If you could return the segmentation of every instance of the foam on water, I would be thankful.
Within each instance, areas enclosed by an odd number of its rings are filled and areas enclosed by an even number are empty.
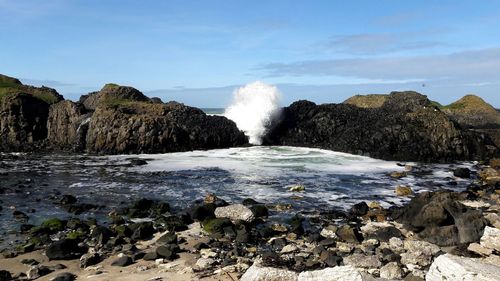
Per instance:
[[[232,104],[225,111],[224,116],[234,121],[240,130],[244,131],[249,138],[251,144],[261,145],[263,137],[272,121],[280,115],[280,93],[276,87],[259,81],[256,81],[238,89],[234,93],[234,99]]]

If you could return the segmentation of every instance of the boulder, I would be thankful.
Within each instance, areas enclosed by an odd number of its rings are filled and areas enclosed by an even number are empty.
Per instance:
[[[271,267],[264,267],[254,263],[251,267],[247,269],[247,270],[240,279],[240,281],[297,281],[298,277],[297,273],[284,269],[275,268]]]
[[[235,204],[227,206],[216,208],[214,213],[217,218],[227,218],[235,222],[236,221],[252,222],[254,220],[255,216],[251,209],[242,204]]]
[[[375,255],[354,254],[344,257],[343,262],[344,260],[344,264],[352,266],[356,268],[373,269],[380,268],[382,265],[381,261],[380,261],[376,255]]]
[[[398,279],[402,279],[404,275],[404,272],[401,267],[397,262],[390,262],[380,268],[380,277],[383,278],[391,280]]]
[[[68,260],[76,258],[80,256],[84,253],[84,249],[80,248],[76,240],[70,239],[61,239],[50,244],[46,250],[46,256],[51,260]]]
[[[350,266],[337,266],[332,268],[327,268],[319,270],[301,272],[298,277],[298,281],[363,281],[364,279],[360,273],[354,268]]]
[[[478,241],[482,235],[486,222],[480,210],[475,210],[460,203],[458,195],[450,192],[423,192],[414,197],[406,206],[393,212],[393,217],[411,230],[417,233],[419,238],[440,246],[449,246]]]
[[[110,264],[113,266],[124,267],[129,265],[133,263],[133,261],[131,257],[127,256],[122,256],[115,260]]]
[[[484,263],[477,259],[456,256],[449,254],[444,254],[435,259],[426,275],[426,281],[456,280],[465,281],[487,281],[500,280],[499,276],[500,266],[493,265]]]
[[[470,169],[466,168],[457,168],[453,171],[453,175],[460,178],[470,178]]]
[[[80,258],[80,266],[81,268],[85,268],[89,266],[95,265],[101,262],[101,256],[97,253],[89,253],[82,255]]]
[[[484,230],[483,236],[480,239],[480,243],[483,247],[494,250],[498,252],[500,252],[500,231],[499,229],[486,226]]]

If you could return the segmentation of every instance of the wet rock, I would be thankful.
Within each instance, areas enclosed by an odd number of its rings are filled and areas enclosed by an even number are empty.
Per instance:
[[[60,204],[64,205],[73,204],[77,202],[77,198],[75,196],[71,195],[67,194],[69,195],[63,195],[61,199],[59,201]]]
[[[500,252],[500,231],[499,229],[486,226],[484,230],[483,236],[480,238],[480,242],[481,246]]]
[[[457,168],[453,171],[453,175],[460,178],[470,178],[471,170],[467,168]]]
[[[409,187],[400,185],[395,188],[395,194],[398,196],[409,196],[413,194],[413,190]]]
[[[270,267],[264,267],[254,263],[243,275],[239,281],[298,281],[298,276],[295,272],[283,269],[274,268]]]
[[[55,278],[50,279],[50,281],[74,281],[76,279],[76,275],[73,274],[69,272],[63,272],[65,273],[61,273],[54,277]]]
[[[146,165],[149,163],[146,160],[142,159],[133,159],[131,160],[130,161],[130,165],[135,166],[141,166]]]
[[[359,216],[363,216],[368,213],[369,208],[367,204],[363,201],[352,206],[350,210],[349,211],[352,215]]]
[[[122,256],[112,262],[111,265],[114,266],[124,267],[129,265],[133,263],[133,261],[131,257],[127,256]]]
[[[27,272],[26,274],[28,279],[33,280],[41,277],[51,273],[54,271],[50,268],[46,266],[38,265],[34,266],[32,266]]]
[[[106,227],[102,226],[95,226],[92,230],[90,235],[93,238],[101,244],[105,244],[113,235],[113,232]]]
[[[53,242],[46,250],[46,256],[51,260],[68,260],[76,258],[82,255],[85,249],[82,249],[78,246],[77,241],[70,239],[63,239]]]
[[[17,210],[14,210],[12,214],[14,218],[15,219],[19,221],[27,222],[29,220],[29,216],[22,212]]]
[[[95,265],[101,262],[101,256],[97,253],[89,253],[82,255],[80,258],[80,266],[81,268],[85,268],[89,266]]]
[[[212,218],[215,217],[214,213],[215,209],[215,206],[213,205],[198,204],[191,207],[188,211],[188,213],[191,218],[192,219],[196,221],[203,221],[208,218]]]
[[[204,220],[202,224],[205,231],[211,234],[215,234],[224,235],[224,228],[229,226],[233,226],[230,220],[226,218],[209,218]]]
[[[447,192],[438,192],[434,193],[428,192],[423,192],[414,197],[406,206],[399,210],[396,210],[393,215],[397,220],[416,232],[419,238],[441,246],[447,246],[478,241],[486,224],[486,222],[480,210],[475,210],[464,205],[458,202],[458,195]]]
[[[399,279],[403,278],[404,274],[404,272],[397,262],[390,262],[380,268],[380,277],[383,278],[392,280],[395,279]]]
[[[448,254],[440,256],[434,260],[426,276],[427,281],[455,280],[486,281],[498,280],[498,274],[500,271],[500,266],[482,263],[481,260],[455,256]]]
[[[318,280],[325,281],[363,281],[362,275],[354,268],[350,266],[337,266],[337,267],[321,269],[322,270],[309,271],[305,271],[300,273],[297,280],[300,281],[320,281]]]
[[[348,225],[343,226],[337,230],[336,235],[343,241],[350,243],[357,243],[361,242],[363,238],[362,236],[357,229],[352,227]]]
[[[251,222],[254,220],[255,216],[252,211],[252,210],[242,204],[235,204],[233,205],[226,206],[224,207],[220,207],[216,208],[214,213],[217,219],[218,218],[227,218],[233,221],[238,221]]]
[[[289,189],[289,191],[294,192],[304,192],[305,190],[305,186],[303,185],[293,185],[295,186],[291,186]]]
[[[250,209],[256,218],[268,217],[269,213],[268,209],[265,205],[261,204],[255,204],[251,206],[250,205]]]
[[[157,219],[156,221],[164,226],[166,230],[171,231],[183,231],[188,229],[188,227],[185,221],[182,217],[172,215],[170,216],[163,216]]]
[[[135,223],[130,225],[129,227],[132,231],[133,232],[131,238],[135,240],[144,240],[149,238],[153,235],[154,231],[153,224],[150,222],[143,222],[139,223]]]

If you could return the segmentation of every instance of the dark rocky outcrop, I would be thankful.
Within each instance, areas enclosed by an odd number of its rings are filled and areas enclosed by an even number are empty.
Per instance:
[[[0,150],[5,151],[28,151],[36,149],[47,137],[47,122],[50,105],[63,99],[54,89],[44,87],[38,88],[24,85],[17,79],[2,75],[0,76]]]
[[[361,107],[350,104],[329,104],[317,105],[308,101],[298,101],[283,109],[282,119],[270,131],[264,139],[264,143],[270,145],[284,145],[314,147],[370,156],[383,159],[412,161],[443,161],[473,159],[482,159],[492,154],[497,153],[498,149],[490,139],[483,135],[463,130],[436,107],[425,96],[415,92],[394,92],[386,97],[382,105],[378,106],[378,101],[372,106],[369,101]]]
[[[82,97],[78,103],[65,100],[53,89],[25,86],[17,79],[0,75],[0,151],[59,150],[105,154],[126,153],[148,153],[169,152],[231,147],[247,144],[247,139],[231,120],[218,116],[208,116],[200,110],[175,102],[163,103],[158,99],[150,99],[136,89],[107,83],[101,90]]]
[[[409,228],[417,233],[420,239],[442,246],[452,246],[466,243],[477,242],[481,238],[486,222],[481,211],[470,208],[464,205],[459,202],[460,197],[456,193],[444,192],[438,192],[434,193],[428,192],[418,194],[409,204],[394,213],[395,218]]]
[[[223,117],[217,116],[208,116],[199,109],[186,106],[180,103],[172,102],[164,104],[150,101],[146,96],[132,88],[106,85],[101,92],[95,95],[99,96],[99,102],[91,119],[86,140],[88,152],[109,154],[120,153],[150,153],[184,151],[196,149],[208,149],[230,147],[246,144],[247,140],[243,133],[237,129],[235,123]]]

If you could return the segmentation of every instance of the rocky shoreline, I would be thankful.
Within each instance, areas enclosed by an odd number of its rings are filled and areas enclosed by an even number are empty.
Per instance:
[[[172,210],[166,202],[141,199],[126,207],[116,209],[109,213],[107,221],[73,218],[66,220],[49,218],[39,225],[22,225],[19,233],[22,237],[14,247],[3,249],[0,261],[0,280],[71,280],[87,278],[94,280],[300,280],[424,280],[498,280],[500,269],[500,188],[500,160],[492,160],[489,166],[483,166],[477,175],[465,168],[459,168],[454,171],[456,177],[473,178],[469,187],[463,192],[442,191],[413,194],[411,190],[394,190],[402,196],[413,197],[410,202],[400,207],[395,206],[385,209],[375,202],[360,202],[347,211],[326,210],[313,214],[298,214],[285,220],[270,219],[269,214],[292,207],[260,203],[252,199],[246,199],[241,202],[227,202],[210,193],[184,210]],[[77,205],[77,199],[69,195],[61,195],[60,202],[70,208]],[[416,169],[409,169],[405,172],[392,173],[395,178],[411,175]],[[308,192],[304,187],[298,186],[289,192]],[[12,209],[14,217],[22,218],[24,214]]]

